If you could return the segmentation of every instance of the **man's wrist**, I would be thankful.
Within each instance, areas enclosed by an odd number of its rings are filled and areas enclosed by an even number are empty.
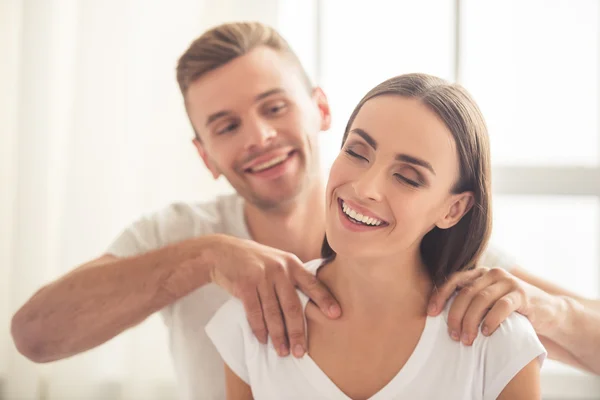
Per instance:
[[[222,242],[218,235],[209,235],[184,241],[170,246],[164,250],[172,253],[172,267],[163,284],[163,290],[171,297],[173,301],[194,290],[212,282],[214,268],[218,261],[219,254],[222,254],[219,250]]]
[[[571,333],[577,330],[580,322],[580,316],[584,309],[583,305],[571,297],[570,296],[559,296],[553,296],[556,300],[555,304],[554,321],[550,324],[548,329],[544,332],[539,332],[544,336],[548,337],[558,343],[561,343],[564,339],[570,337]]]
[[[193,269],[193,274],[196,282],[200,282],[202,286],[206,284],[214,282],[215,268],[219,263],[225,250],[225,241],[229,238],[225,235],[217,234],[214,234],[195,239],[190,243],[193,247],[193,254],[189,260],[190,268]]]

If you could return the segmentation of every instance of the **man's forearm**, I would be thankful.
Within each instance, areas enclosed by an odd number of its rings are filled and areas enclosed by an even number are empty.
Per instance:
[[[205,284],[209,281],[209,272],[214,260],[211,249],[218,239],[209,236],[172,245],[136,257],[117,259],[101,264],[84,265],[39,290],[13,317],[11,330],[15,344],[21,353],[36,362],[49,362],[68,357],[100,345],[127,329],[140,323],[150,315]]]
[[[598,313],[600,313],[600,300],[593,300],[582,298],[576,298],[576,300],[582,304],[587,310],[594,311]]]
[[[562,321],[547,332],[544,332],[544,335],[570,353],[581,365],[585,366],[587,370],[596,374],[600,375],[600,313],[597,308],[599,302],[595,301],[586,301],[585,305],[580,301],[567,296],[561,296],[561,313],[563,316]]]

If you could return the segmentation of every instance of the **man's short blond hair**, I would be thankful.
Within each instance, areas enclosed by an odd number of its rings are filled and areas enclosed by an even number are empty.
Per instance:
[[[262,46],[270,48],[284,55],[296,65],[308,89],[312,89],[311,81],[295,53],[294,53],[285,39],[273,28],[258,22],[235,22],[219,25],[207,31],[194,41],[180,58],[177,67],[177,80],[184,99],[191,84],[208,72],[226,64],[236,58],[245,55],[254,49]]]

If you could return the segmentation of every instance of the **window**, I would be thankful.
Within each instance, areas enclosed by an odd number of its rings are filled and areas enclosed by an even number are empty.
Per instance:
[[[324,149],[339,149],[345,124],[357,103],[366,92],[378,83],[395,75],[413,72],[425,72],[451,80],[454,76],[455,31],[454,24],[454,2],[449,0],[436,1],[437,11],[432,13],[428,2],[375,0],[356,2],[340,2],[323,0],[320,9],[320,46],[319,83],[323,86],[332,107],[332,129],[322,139]],[[326,167],[332,162],[338,152],[334,151],[323,155]]]
[[[323,136],[324,148],[333,150],[324,155],[326,165],[336,157],[345,124],[354,107],[365,93],[377,83],[392,76],[410,72],[427,72],[461,83],[471,92],[482,109],[489,127],[494,171],[494,222],[493,243],[509,252],[528,270],[585,296],[600,297],[600,168],[599,164],[600,130],[598,113],[600,88],[600,4],[595,0],[488,0],[389,1],[343,2],[320,0],[320,29],[319,80],[329,97],[333,113],[332,133]],[[587,398],[591,386],[600,384],[598,379],[548,361],[543,372],[543,389],[547,398]]]

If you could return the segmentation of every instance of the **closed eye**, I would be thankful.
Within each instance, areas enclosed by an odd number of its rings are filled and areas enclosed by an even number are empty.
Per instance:
[[[350,149],[345,149],[344,151],[349,155],[354,158],[361,159],[365,161],[368,161],[368,159],[358,154]]]
[[[273,117],[279,116],[279,115],[283,114],[288,106],[286,102],[279,100],[277,101],[273,101],[266,103],[263,109],[264,114]]]
[[[421,185],[421,184],[415,181],[405,177],[402,175],[398,174],[394,174],[395,177],[400,181],[414,187],[420,187]]]
[[[283,105],[279,105],[275,106],[269,108],[269,112],[272,114],[277,114],[284,110],[286,106],[282,104]]]
[[[228,124],[223,128],[216,131],[217,135],[222,135],[233,131],[238,128],[239,124],[240,123],[234,122],[229,124]]]

